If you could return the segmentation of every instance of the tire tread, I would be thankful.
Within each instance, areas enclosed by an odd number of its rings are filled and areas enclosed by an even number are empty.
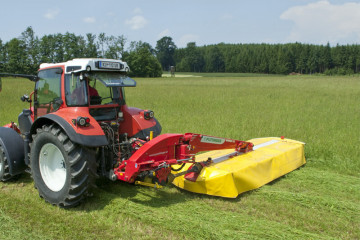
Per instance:
[[[36,130],[37,134],[33,135],[32,152],[35,147],[36,149],[37,139],[42,134],[51,134],[61,143],[66,153],[71,173],[66,176],[70,177],[70,183],[65,195],[60,197],[58,201],[51,200],[42,189],[43,186],[35,181],[35,185],[35,186],[39,191],[40,196],[50,203],[62,207],[73,207],[81,203],[94,185],[95,185],[96,174],[96,161],[93,152],[89,149],[72,142],[63,130],[58,125],[53,124],[51,125],[44,125],[43,127]],[[34,174],[38,174],[32,168],[31,173],[34,179],[35,180]],[[32,164],[33,161],[38,161],[38,159],[31,159],[30,160]],[[34,158],[33,154],[30,155]]]

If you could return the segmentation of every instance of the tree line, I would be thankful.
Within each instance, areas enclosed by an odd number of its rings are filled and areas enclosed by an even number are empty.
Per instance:
[[[62,62],[76,58],[104,58],[121,59],[127,62],[131,70],[131,75],[141,77],[160,77],[163,71],[168,71],[171,66],[175,66],[178,72],[213,72],[287,74],[293,73],[306,74],[320,73],[329,75],[338,74],[349,74],[360,73],[360,45],[337,45],[333,47],[329,45],[317,45],[297,43],[279,44],[228,44],[222,43],[211,45],[197,46],[195,42],[189,42],[185,48],[177,48],[171,37],[166,36],[158,40],[154,49],[149,43],[138,41],[130,42],[125,50],[126,42],[125,36],[107,36],[104,32],[97,35],[89,33],[83,36],[72,33],[44,35],[40,38],[36,36],[32,28],[28,27],[18,38],[14,38],[4,44],[0,38],[0,72],[23,73],[35,74],[41,62]]]
[[[177,71],[194,72],[227,72],[281,74],[299,73],[300,74],[309,74],[320,73],[330,75],[339,74],[343,75],[348,74],[360,73],[360,45],[336,45],[334,48],[329,45],[315,45],[298,43],[278,44],[226,44],[222,43],[214,45],[196,47],[196,43],[192,42],[187,44],[187,48],[177,49],[174,55],[174,61],[176,65]]]
[[[129,47],[125,50],[126,40],[125,36],[108,36],[104,33],[101,33],[97,36],[88,32],[85,37],[77,34],[67,32],[64,34],[53,34],[45,35],[40,38],[35,35],[32,27],[28,27],[24,32],[22,32],[20,37],[12,39],[4,44],[0,38],[0,72],[32,74],[36,73],[41,63],[53,63],[64,62],[76,58],[100,58],[121,59],[127,62],[131,70],[131,75],[141,77],[159,77],[162,73],[162,68],[154,53],[153,48],[147,43],[139,41],[130,42]]]

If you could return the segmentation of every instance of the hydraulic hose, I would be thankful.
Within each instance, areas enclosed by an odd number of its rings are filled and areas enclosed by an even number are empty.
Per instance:
[[[178,169],[174,169],[172,166],[171,169],[173,171],[177,171],[175,172],[182,170],[185,165],[185,163],[183,163]]]

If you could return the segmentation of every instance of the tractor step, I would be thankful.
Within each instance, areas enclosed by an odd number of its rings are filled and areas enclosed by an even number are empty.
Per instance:
[[[164,186],[162,186],[157,183],[152,183],[139,181],[135,181],[135,185],[140,185],[150,187],[157,189],[159,189],[163,187]]]

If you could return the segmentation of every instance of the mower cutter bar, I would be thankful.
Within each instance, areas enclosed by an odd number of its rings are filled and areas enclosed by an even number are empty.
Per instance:
[[[233,152],[233,150],[225,150],[211,151],[197,155],[197,161],[201,162],[211,157],[214,163],[204,167],[199,174],[193,173],[178,177],[174,179],[173,184],[178,187],[190,191],[210,195],[231,198],[235,198],[241,193],[258,188],[298,168],[306,163],[304,148],[305,143],[289,139],[271,137],[267,138],[260,138],[248,140],[254,144],[254,150],[245,154]],[[190,164],[186,164],[179,172],[172,172],[175,174],[188,171],[194,165]]]
[[[219,163],[233,157],[238,156],[244,154],[243,152],[239,152],[235,151],[233,152],[228,154],[215,158],[212,159],[212,162],[215,163]],[[279,140],[270,140],[270,141],[257,145],[256,144],[253,148],[254,151],[263,147],[265,147],[275,143],[279,142]]]

